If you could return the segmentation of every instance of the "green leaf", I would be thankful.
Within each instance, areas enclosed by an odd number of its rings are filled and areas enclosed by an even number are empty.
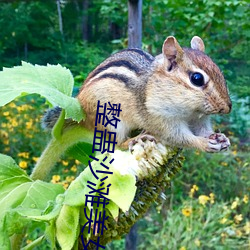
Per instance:
[[[32,182],[27,182],[29,183],[24,183],[20,185],[15,188],[4,197],[2,198],[0,202],[1,204],[0,217],[0,221],[2,220],[7,210],[12,209],[10,208],[15,208],[21,204],[25,197],[27,193],[27,192],[32,184]]]
[[[9,250],[11,249],[10,245],[10,241],[7,234],[3,230],[1,227],[1,224],[0,226],[0,232],[1,230],[0,239],[0,249],[5,250]]]
[[[41,236],[29,244],[22,248],[20,249],[23,250],[31,250],[40,245],[44,240],[45,236],[43,235]]]
[[[103,154],[95,157],[100,161],[94,161],[91,163],[93,171],[99,170],[103,170],[103,166],[99,165],[105,157],[108,156],[105,162],[106,166],[109,167],[109,171],[113,172],[113,174],[109,174],[108,178],[105,182],[105,188],[110,182],[109,194],[105,196],[116,204],[120,208],[124,211],[128,210],[133,200],[136,191],[136,187],[135,185],[136,181],[134,176],[129,174],[123,175],[118,171],[113,168],[109,161],[111,160],[111,156],[107,154]],[[64,204],[72,206],[83,206],[85,203],[85,196],[92,190],[86,186],[88,181],[95,183],[97,190],[100,184],[100,179],[106,176],[106,174],[97,174],[99,178],[98,180],[94,177],[88,166],[70,185],[65,193],[65,197]],[[117,207],[110,205],[110,211],[112,215],[116,216],[117,212]],[[88,203],[88,208],[91,209],[91,207]],[[120,161],[117,158],[116,161]]]
[[[5,198],[1,200],[2,205],[0,213],[0,222],[3,229],[7,230],[9,236],[16,232],[20,231],[23,227],[23,226],[29,222],[27,219],[29,218],[33,220],[46,220],[54,219],[60,213],[61,206],[59,205],[45,218],[40,219],[39,216],[42,217],[42,212],[46,209],[47,205],[50,201],[55,199],[58,193],[61,193],[65,190],[59,185],[55,185],[51,183],[44,183],[41,181],[37,181],[33,182],[25,183],[17,187],[8,194]]]
[[[123,212],[124,212],[128,211],[130,206],[133,201],[135,195],[136,189],[136,181],[135,177],[129,174],[123,175],[119,174],[121,173],[114,169],[112,169],[112,163],[110,169],[112,172],[113,170],[113,174],[109,176],[108,180],[111,185],[111,186],[109,190],[109,195],[106,197],[108,198],[121,208]]]
[[[62,109],[61,113],[52,130],[52,134],[54,138],[59,139],[61,138],[63,128],[65,120],[65,111],[66,110]]]
[[[22,234],[23,232],[23,228],[27,227],[26,226],[31,224],[31,221],[26,217],[22,217],[15,209],[11,209],[13,210],[6,211],[3,224],[3,231],[6,233],[7,237],[8,237],[15,234]]]
[[[64,192],[64,188],[60,185],[58,184],[48,183],[38,180],[34,182],[33,182],[28,191],[26,196],[20,206],[21,207],[27,209],[36,209],[42,212],[47,206],[48,201],[53,200],[55,200],[56,196]]]
[[[3,154],[0,154],[0,181],[3,180],[14,177],[21,176],[25,176],[28,178],[27,174],[21,169],[11,157]]]
[[[92,153],[92,144],[85,143],[83,142],[79,142],[68,149],[66,153],[73,158],[78,160],[83,163],[83,164],[88,165],[88,161],[92,159],[89,158],[89,154],[90,155],[94,156],[95,154]]]
[[[29,218],[33,220],[40,221],[44,221],[49,222],[54,220],[59,214],[62,207],[62,204],[59,204],[55,203],[53,209],[48,213],[44,213],[41,215],[27,215],[27,213],[24,213],[20,210],[18,210],[20,214],[25,215]]]
[[[77,235],[79,224],[79,218],[80,208],[78,207],[74,207],[66,205],[64,205],[61,211],[59,216],[56,221],[56,237],[62,249],[67,250],[71,250],[74,245],[78,235]]]
[[[79,121],[83,119],[84,117],[83,111],[80,104],[76,98],[71,97],[73,89],[74,80],[70,71],[64,67],[60,65],[49,65],[45,66],[33,65],[22,61],[22,66],[17,66],[13,68],[4,68],[2,72],[0,72],[0,106],[5,105],[19,96],[36,93],[44,97],[54,106],[59,106],[65,110],[66,114],[66,118],[71,118],[74,120]]]
[[[87,186],[87,181],[96,181],[92,178],[94,178],[89,168],[86,168],[70,185],[68,189],[67,189],[65,193],[65,197],[64,204],[66,204],[72,206],[81,206],[85,204],[85,195],[88,194],[89,190],[89,189]]]
[[[30,178],[29,178],[25,176],[19,176],[15,177],[9,178],[5,180],[1,180],[0,183],[0,200],[5,197],[9,193],[18,186],[22,184],[23,183],[27,182],[31,182]]]
[[[108,205],[106,207],[109,211],[114,219],[116,220],[118,217],[119,213],[119,209],[118,205],[117,205],[112,201],[110,200]]]
[[[45,235],[46,239],[50,242],[51,246],[51,249],[56,249],[55,247],[56,243],[55,245],[56,241],[56,230],[55,221],[51,221],[46,227],[45,231]]]
[[[0,240],[0,249],[8,249],[9,243],[10,245],[9,239],[9,235],[10,237],[13,233],[13,226],[15,232],[20,232],[21,228],[28,223],[28,221],[21,218],[17,219],[16,213],[10,215],[11,211],[11,209],[16,207],[21,203],[25,196],[31,184],[31,182],[27,182],[29,183],[24,183],[14,189],[8,194],[3,198],[0,201],[1,206],[0,215],[0,229],[1,233]]]
[[[4,249],[9,246],[9,237],[15,233],[21,233],[23,228],[36,218],[28,218],[28,216],[41,216],[44,211],[51,214],[46,219],[55,219],[60,212],[62,201],[60,198],[56,199],[58,195],[64,192],[63,186],[50,183],[46,183],[39,180],[33,181],[27,176],[25,172],[20,169],[11,157],[3,155],[0,155],[1,162],[0,165],[0,202],[1,206],[0,215],[0,230],[5,239],[2,241],[1,249]]]

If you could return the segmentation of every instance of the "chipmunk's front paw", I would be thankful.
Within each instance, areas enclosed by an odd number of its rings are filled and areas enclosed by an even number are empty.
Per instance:
[[[150,142],[155,142],[156,144],[156,139],[152,136],[148,134],[143,134],[136,136],[134,139],[129,142],[129,149],[131,153],[134,150],[132,149],[134,145],[138,143],[144,148],[144,145],[147,140],[152,141]]]
[[[220,133],[213,133],[215,134],[211,134],[208,139],[208,145],[207,152],[218,152],[227,150],[230,146],[230,142],[229,140],[224,134]]]

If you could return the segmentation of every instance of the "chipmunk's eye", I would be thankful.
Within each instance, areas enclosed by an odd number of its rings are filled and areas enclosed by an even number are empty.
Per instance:
[[[200,87],[204,85],[204,78],[202,74],[198,72],[194,72],[196,73],[191,73],[190,75],[190,79],[192,83],[196,86]]]

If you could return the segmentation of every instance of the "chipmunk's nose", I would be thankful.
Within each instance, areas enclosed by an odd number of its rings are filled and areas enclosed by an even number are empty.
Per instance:
[[[230,100],[224,107],[219,110],[219,113],[223,114],[227,114],[230,113],[230,112],[232,108],[232,103]]]

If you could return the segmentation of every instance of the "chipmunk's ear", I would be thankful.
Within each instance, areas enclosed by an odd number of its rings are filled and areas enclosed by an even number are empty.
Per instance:
[[[191,48],[194,49],[199,50],[203,52],[205,51],[205,46],[203,41],[200,37],[196,36],[194,36],[191,41]]]
[[[165,57],[171,62],[173,61],[177,61],[181,60],[184,52],[183,51],[176,39],[175,37],[171,36],[169,36],[164,42],[162,49],[162,52]]]

